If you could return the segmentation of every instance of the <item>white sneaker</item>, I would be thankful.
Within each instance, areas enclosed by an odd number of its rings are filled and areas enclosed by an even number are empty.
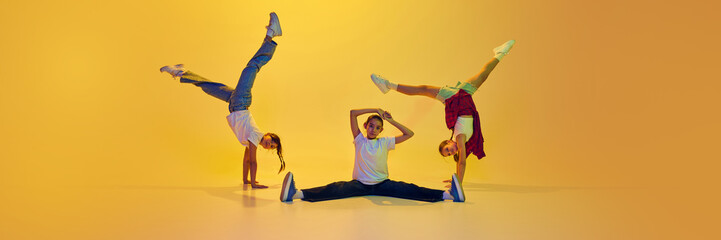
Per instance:
[[[270,25],[266,26],[266,29],[270,30],[268,34],[271,37],[282,36],[282,31],[277,14],[275,12],[271,12],[270,15],[270,19],[269,24]]]
[[[160,68],[160,72],[166,72],[170,74],[174,77],[181,77],[185,72],[184,65],[182,64],[175,64],[177,65],[169,66],[164,66]]]
[[[383,94],[387,93],[390,89],[388,85],[389,85],[389,81],[385,79],[379,75],[373,74],[371,74],[371,78],[373,82],[379,89]]]
[[[494,54],[508,54],[508,53],[511,49],[515,43],[515,40],[509,40],[503,44],[493,49]]]

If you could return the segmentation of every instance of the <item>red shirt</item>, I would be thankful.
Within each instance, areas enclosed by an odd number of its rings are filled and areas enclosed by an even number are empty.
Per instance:
[[[454,127],[458,117],[465,115],[471,115],[473,118],[473,134],[467,139],[466,146],[466,156],[470,156],[471,153],[475,154],[479,160],[486,155],[483,149],[483,144],[484,140],[481,132],[479,115],[477,111],[471,95],[461,89],[458,93],[445,100],[445,118],[447,127],[452,130]]]

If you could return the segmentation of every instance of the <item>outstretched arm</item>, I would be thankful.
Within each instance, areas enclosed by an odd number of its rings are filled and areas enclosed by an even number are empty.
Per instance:
[[[458,152],[459,158],[457,162],[457,174],[459,182],[461,183],[463,182],[466,165],[466,157],[467,159],[466,152],[466,135],[464,134],[459,134],[456,138],[457,143],[458,147]]]
[[[251,184],[250,180],[248,180],[250,169],[249,170],[250,153],[249,149],[246,147],[244,152],[243,165],[243,184]]]
[[[253,188],[267,188],[267,186],[262,185],[258,184],[256,180],[257,166],[256,154],[257,148],[253,143],[249,143],[246,149],[246,157],[244,158],[244,162],[243,166],[244,170],[244,181],[247,176],[247,172],[251,173],[250,174],[250,183]]]
[[[398,144],[403,142],[407,140],[413,136],[414,132],[407,127],[398,122],[394,119],[392,117],[390,113],[386,111],[383,111],[382,117],[392,125],[394,126],[402,132],[402,135],[396,136],[395,139],[395,144]]]
[[[361,132],[359,128],[357,120],[357,116],[364,114],[371,113],[377,113],[382,116],[382,110],[377,108],[368,108],[366,109],[354,109],[350,111],[350,118],[351,130],[354,138],[358,136]]]

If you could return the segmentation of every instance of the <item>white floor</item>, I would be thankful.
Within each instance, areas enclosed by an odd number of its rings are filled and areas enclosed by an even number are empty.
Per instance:
[[[648,206],[644,199],[654,190],[640,188],[537,186],[496,183],[466,182],[464,189],[469,200],[464,203],[446,202],[430,203],[376,196],[371,196],[312,203],[301,201],[283,203],[279,201],[280,182],[262,190],[255,190],[233,184],[185,185],[116,185],[85,187],[58,187],[36,188],[31,192],[25,191],[25,200],[19,206],[26,208],[4,225],[11,227],[4,230],[6,239],[425,239],[626,239],[673,237],[651,231],[662,222],[652,216],[656,206]],[[306,187],[302,181],[323,181],[324,176],[296,176],[300,188]],[[420,185],[431,186],[442,185],[433,181],[415,181]],[[9,190],[8,196],[21,197]]]

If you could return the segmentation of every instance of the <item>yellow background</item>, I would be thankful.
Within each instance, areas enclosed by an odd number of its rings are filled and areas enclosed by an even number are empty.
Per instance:
[[[273,60],[262,69],[254,86],[252,112],[261,130],[280,134],[289,170],[310,180],[297,184],[302,188],[350,178],[353,158],[352,136],[348,126],[348,111],[353,108],[381,107],[417,133],[390,155],[391,178],[439,188],[453,170],[452,161],[437,154],[437,144],[451,133],[444,128],[442,103],[422,97],[408,97],[393,91],[383,96],[370,81],[369,73],[378,73],[395,82],[443,86],[473,76],[492,56],[491,49],[512,38],[518,43],[474,96],[481,117],[488,158],[471,160],[467,172],[469,185],[518,187],[517,191],[580,188],[581,200],[572,209],[562,203],[523,207],[585,213],[560,222],[559,227],[545,232],[498,212],[504,206],[488,207],[486,222],[472,222],[468,229],[504,221],[506,231],[487,229],[496,238],[652,238],[708,237],[718,218],[718,192],[719,80],[717,70],[719,62],[718,4],[713,1],[660,2],[652,1],[137,1],[17,1],[4,3],[0,11],[0,92],[1,132],[0,171],[0,239],[114,238],[239,239],[249,232],[224,231],[240,223],[216,222],[216,228],[193,228],[205,220],[231,218],[223,207],[197,207],[191,203],[204,197],[176,199],[173,192],[200,186],[217,186],[204,191],[245,202],[253,191],[240,188],[242,148],[226,124],[227,106],[192,86],[180,84],[157,68],[182,62],[190,70],[208,78],[234,86],[243,67],[262,42],[269,11],[278,12],[284,32]],[[273,188],[257,194],[272,196],[262,207],[274,208],[282,175],[276,175],[278,160],[273,152],[259,151],[259,180]],[[261,212],[242,213],[250,221],[264,223],[257,234],[272,232],[287,209],[269,217]],[[358,228],[349,226],[337,236],[363,236]],[[140,224],[164,223],[169,225],[135,232]],[[176,201],[184,202],[166,211],[156,210]],[[523,235],[512,228],[545,233]],[[385,136],[400,133],[387,124]],[[519,210],[516,218],[530,217]],[[574,225],[573,221],[600,223]],[[485,203],[476,198],[476,209]],[[148,193],[157,197],[137,198]],[[516,195],[500,197],[512,201]]]

